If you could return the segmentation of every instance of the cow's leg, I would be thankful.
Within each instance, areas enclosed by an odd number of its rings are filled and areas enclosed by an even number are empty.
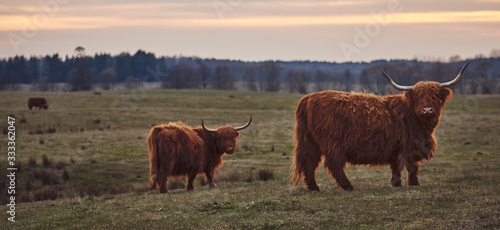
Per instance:
[[[320,191],[315,178],[315,173],[321,161],[321,154],[320,150],[318,146],[310,135],[306,135],[305,138],[298,140],[295,150],[294,162],[294,166],[292,182],[295,180],[298,182],[300,180],[300,176],[303,175],[304,177],[304,182],[306,185],[308,190],[313,191]]]
[[[205,172],[206,178],[209,184],[209,188],[215,188],[216,186],[213,180],[214,174],[214,170],[210,170],[212,171]]]
[[[188,179],[187,183],[185,187],[187,191],[190,191],[194,189],[194,188],[193,184],[197,174],[190,174],[189,176],[188,174]]]
[[[347,177],[345,173],[345,168],[346,160],[344,154],[333,146],[325,151],[329,151],[325,156],[325,162],[324,164],[325,168],[329,173],[335,180],[337,185],[344,190],[349,191],[355,190]]]
[[[418,176],[418,168],[419,170],[418,162],[411,163],[407,162],[406,164],[407,174],[408,172],[407,184],[412,186],[415,185],[419,185]]]
[[[160,193],[164,193],[168,192],[167,183],[167,177],[166,173],[162,173],[160,172],[158,176],[158,180],[159,184],[158,189]]]
[[[399,157],[390,164],[392,174],[391,181],[391,185],[395,187],[401,186],[401,172],[403,169],[404,165]]]
[[[307,186],[307,189],[311,191],[320,191],[319,187],[315,178],[315,173],[318,167],[321,160],[321,155],[319,154],[313,154],[309,160],[308,158],[307,166],[305,167],[304,176],[304,182]]]

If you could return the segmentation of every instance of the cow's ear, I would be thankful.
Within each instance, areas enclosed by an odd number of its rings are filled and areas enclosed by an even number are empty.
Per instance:
[[[236,137],[238,137],[240,133],[237,131],[236,133]]]
[[[440,90],[441,101],[446,102],[450,99],[451,99],[452,95],[453,94],[451,89],[444,87],[443,86]]]

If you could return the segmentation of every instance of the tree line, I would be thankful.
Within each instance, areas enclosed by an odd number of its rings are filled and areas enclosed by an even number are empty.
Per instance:
[[[266,92],[275,92],[306,93],[331,89],[344,91],[363,90],[378,94],[384,94],[393,90],[379,72],[384,69],[399,85],[412,85],[419,81],[429,80],[441,82],[448,81],[454,77],[466,61],[456,58],[447,62],[439,61],[395,60],[387,61],[383,60],[355,63],[338,63],[299,61],[284,62],[280,61],[248,62],[233,60],[203,59],[196,57],[157,57],[152,53],[139,50],[133,55],[125,52],[118,55],[103,54],[87,55],[83,47],[77,47],[73,56],[62,57],[57,54],[40,57],[31,57],[17,56],[0,60],[0,90],[16,90],[20,84],[31,84],[33,90],[44,91],[52,91],[56,83],[67,83],[69,91],[91,90],[97,87],[103,90],[113,89],[119,82],[127,89],[139,88],[145,82],[158,82],[164,89],[203,89],[234,90],[243,87],[247,90]],[[477,57],[470,65],[464,78],[454,89],[457,93],[484,94],[500,93],[500,58]]]

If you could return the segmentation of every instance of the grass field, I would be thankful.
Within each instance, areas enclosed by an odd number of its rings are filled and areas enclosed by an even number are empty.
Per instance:
[[[88,92],[67,93],[1,92],[0,127],[6,129],[8,115],[16,117],[16,162],[21,166],[16,177],[16,223],[8,222],[7,205],[0,207],[3,223],[1,229],[280,229],[500,229],[500,95],[486,96],[471,96],[457,95],[448,103],[436,133],[439,147],[433,159],[420,165],[420,186],[394,188],[389,185],[390,167],[347,167],[346,172],[356,190],[352,192],[341,191],[321,167],[316,173],[321,192],[307,192],[303,185],[292,187],[288,184],[293,145],[294,112],[301,95],[226,91],[213,91],[138,90],[134,91],[104,91],[100,97]],[[235,154],[224,156],[224,165],[216,174],[217,189],[209,189],[201,176],[196,180],[194,192],[186,192],[181,182],[170,182],[170,194],[160,194],[147,188],[149,166],[146,139],[153,125],[180,120],[192,126],[199,126],[202,118],[212,128],[226,124],[241,125],[248,121],[252,114],[253,124],[241,133]],[[45,96],[50,106],[48,110],[27,110],[28,96]],[[7,168],[7,135],[2,135],[0,164]],[[7,203],[7,178],[2,176],[0,187],[2,205]],[[264,170],[272,172],[273,180],[259,180],[259,172]]]

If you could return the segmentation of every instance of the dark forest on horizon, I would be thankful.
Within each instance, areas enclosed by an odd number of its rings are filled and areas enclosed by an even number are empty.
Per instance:
[[[205,89],[228,90],[248,90],[266,92],[278,92],[305,93],[330,89],[348,91],[361,89],[378,94],[384,94],[391,91],[386,80],[382,76],[379,70],[385,70],[398,84],[412,85],[419,81],[431,81],[444,82],[453,79],[466,61],[457,56],[451,57],[449,61],[437,60],[377,60],[369,62],[347,62],[343,63],[310,61],[273,61],[251,62],[179,56],[165,57],[156,57],[154,53],[139,50],[133,55],[125,52],[114,56],[105,53],[86,55],[84,47],[76,47],[74,56],[62,58],[59,54],[26,57],[20,56],[0,59],[0,90],[18,90],[20,84],[31,84],[30,90],[39,91],[50,91],[61,90],[54,85],[61,83],[68,83],[62,91],[77,91],[101,89],[106,91],[121,83],[125,89],[139,89],[143,83],[156,82],[161,83],[161,88],[170,89]],[[460,83],[452,88],[455,92],[467,94],[493,94],[500,93],[500,57],[487,57],[478,54],[472,61]],[[236,82],[243,82],[238,88]]]

